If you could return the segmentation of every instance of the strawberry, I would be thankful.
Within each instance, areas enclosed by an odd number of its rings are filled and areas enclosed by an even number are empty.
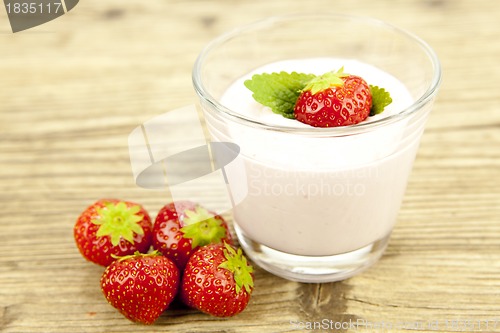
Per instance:
[[[102,291],[105,297],[110,304],[121,312],[124,316],[133,321],[145,324],[152,324],[168,307],[176,295],[179,285],[179,278],[180,274],[178,269],[172,261],[156,252],[149,254],[142,254],[137,252],[134,254],[120,258],[107,267],[102,276],[100,282]]]
[[[115,260],[113,256],[123,256],[132,254],[136,251],[143,252],[147,252],[150,248],[152,237],[152,226],[150,217],[144,208],[140,205],[135,203],[113,199],[102,199],[89,206],[78,218],[74,227],[74,236],[77,246],[83,257],[90,261],[103,266],[107,266]]]
[[[207,210],[198,204],[188,201],[181,201],[177,202],[172,202],[164,206],[159,212],[155,220],[153,228],[153,248],[159,251],[164,255],[174,261],[181,271],[183,270],[190,256],[198,247],[213,243],[218,243],[225,242],[232,243],[232,239],[226,221],[220,216]]]
[[[343,73],[343,68],[336,73],[330,72],[311,80],[301,92],[294,107],[295,117],[298,121],[308,124],[315,127],[330,127],[351,125],[356,124],[366,119],[370,114],[370,110],[372,106],[372,98],[369,85],[360,77]]]
[[[196,308],[201,311],[219,317],[226,317],[233,316],[244,310],[248,303],[254,286],[253,281],[253,267],[247,263],[247,259],[243,256],[241,248],[237,250],[231,245],[225,243],[223,244],[211,244],[200,248],[193,253],[186,266],[182,280],[180,294],[181,299],[186,305]]]

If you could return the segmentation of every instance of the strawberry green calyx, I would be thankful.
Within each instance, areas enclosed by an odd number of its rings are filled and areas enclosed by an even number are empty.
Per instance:
[[[134,234],[143,235],[144,231],[138,222],[140,222],[144,217],[138,214],[141,210],[140,206],[136,205],[129,207],[123,202],[119,202],[116,204],[110,203],[106,203],[105,207],[96,209],[99,216],[98,218],[92,220],[92,223],[100,226],[96,234],[97,237],[108,236],[110,237],[112,245],[115,246],[119,244],[121,238],[122,238],[134,245]]]
[[[185,217],[183,221],[184,225],[180,230],[184,233],[183,237],[192,240],[192,247],[193,249],[198,246],[202,246],[213,243],[220,243],[227,235],[226,229],[223,226],[221,220],[217,219],[214,215],[201,206],[196,206],[195,211],[187,210],[185,212]]]
[[[315,77],[307,83],[307,85],[301,91],[310,91],[312,95],[314,95],[319,92],[327,89],[333,87],[342,87],[344,84],[343,77],[349,76],[349,74],[344,73],[344,67],[342,67],[336,72],[328,72],[320,76]]]
[[[225,248],[223,252],[225,257],[227,261],[224,262],[219,265],[219,268],[223,268],[228,270],[233,273],[234,278],[236,286],[236,293],[238,294],[244,289],[249,295],[254,287],[253,277],[252,276],[253,270],[253,266],[249,265],[246,258],[243,254],[241,248],[236,251],[233,247],[226,243],[224,243]]]
[[[117,259],[117,261],[122,261],[130,259],[136,259],[146,257],[152,257],[161,256],[161,254],[159,251],[155,250],[153,251],[145,254],[138,251],[135,251],[134,254],[123,256],[119,256],[112,254],[110,255],[115,259]]]

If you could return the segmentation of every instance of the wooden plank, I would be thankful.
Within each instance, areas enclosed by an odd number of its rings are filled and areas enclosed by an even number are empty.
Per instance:
[[[500,300],[498,272],[500,268],[500,97],[498,93],[500,48],[500,3],[486,0],[367,1],[334,2],[326,0],[303,2],[287,0],[148,1],[88,0],[80,3],[68,15],[23,33],[11,34],[5,12],[0,9],[0,198],[3,207],[0,217],[0,328],[1,332],[285,332],[306,331],[306,325],[320,325],[316,331],[355,332],[362,326],[335,327],[336,323],[367,324],[367,331],[384,331],[373,325],[385,325],[387,332],[426,331],[452,332],[461,331],[500,332]],[[191,67],[202,47],[221,32],[272,14],[303,11],[307,8],[374,16],[416,33],[435,47],[443,66],[443,83],[422,142],[395,229],[385,256],[371,269],[344,282],[322,284],[303,284],[286,281],[257,268],[255,292],[247,309],[234,319],[216,319],[176,304],[151,327],[132,324],[106,303],[99,289],[99,279],[103,269],[82,260],[73,242],[72,229],[76,217],[88,204],[101,197],[119,197],[143,203],[153,216],[169,198],[168,192],[140,189],[132,181],[126,137],[135,126],[168,110],[196,102],[191,83]]]

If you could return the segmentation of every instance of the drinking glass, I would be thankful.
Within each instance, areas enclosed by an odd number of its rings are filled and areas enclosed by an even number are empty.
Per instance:
[[[267,271],[287,279],[304,282],[325,282],[342,280],[357,274],[375,263],[383,254],[396,221],[416,152],[441,79],[440,64],[434,51],[422,40],[410,33],[376,19],[338,14],[292,15],[269,18],[228,32],[208,44],[198,57],[193,70],[193,82],[212,142],[231,142],[239,147],[238,168],[226,171],[225,177],[233,200],[234,225],[240,244],[251,259]],[[226,89],[238,79],[259,67],[276,61],[326,57],[354,60],[374,66],[396,78],[411,94],[412,100],[390,115],[377,120],[344,127],[325,128],[281,126],[259,121],[226,106],[220,100]]]

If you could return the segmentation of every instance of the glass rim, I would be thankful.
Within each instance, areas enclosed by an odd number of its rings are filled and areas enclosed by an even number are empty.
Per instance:
[[[415,34],[378,19],[369,17],[346,14],[330,13],[320,14],[294,14],[273,16],[251,23],[237,27],[220,35],[207,44],[199,54],[193,66],[192,79],[194,88],[198,96],[209,104],[223,117],[248,126],[259,127],[267,130],[283,132],[292,132],[296,134],[307,135],[345,136],[360,133],[404,119],[414,114],[426,104],[434,98],[441,82],[441,66],[437,55],[430,45]],[[208,54],[215,48],[245,32],[283,21],[302,19],[332,19],[337,18],[382,26],[399,34],[411,40],[421,48],[430,60],[434,70],[432,79],[426,91],[410,105],[397,113],[371,122],[363,122],[353,125],[334,127],[294,127],[278,125],[273,125],[249,118],[230,109],[223,105],[209,93],[203,84],[201,76],[201,69]]]

